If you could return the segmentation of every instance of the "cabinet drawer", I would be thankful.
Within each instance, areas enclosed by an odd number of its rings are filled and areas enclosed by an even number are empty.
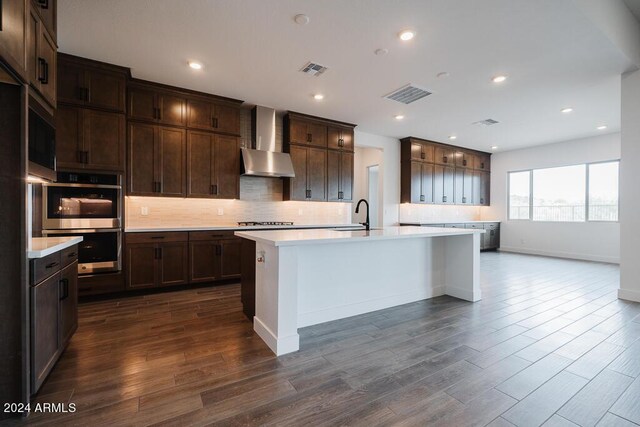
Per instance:
[[[46,278],[60,270],[61,266],[61,252],[56,252],[45,257],[33,260],[31,266],[31,285],[36,285]]]
[[[499,223],[485,223],[484,226],[485,230],[486,229],[494,230],[499,228]]]
[[[209,231],[203,231],[189,232],[189,241],[204,241],[211,240],[226,239],[235,238],[233,230],[213,230]]]
[[[467,224],[465,224],[465,228],[472,229],[484,229],[484,228],[483,224],[471,223]]]
[[[142,232],[140,233],[125,233],[126,239],[126,244],[137,243],[152,243],[175,242],[184,242],[188,241],[188,232]]]
[[[112,273],[84,276],[79,276],[79,288],[78,290],[79,296],[95,295],[107,293],[111,293],[124,291],[125,288],[124,283],[124,277],[122,272],[117,273]]]
[[[60,252],[61,262],[61,269],[72,263],[78,259],[78,245],[74,245],[65,249]]]

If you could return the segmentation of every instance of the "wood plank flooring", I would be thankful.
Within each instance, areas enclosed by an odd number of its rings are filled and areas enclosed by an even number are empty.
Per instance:
[[[37,397],[38,402],[74,402],[78,408],[74,414],[34,414],[27,420],[13,422],[41,425],[141,425],[192,426],[206,425],[351,426],[527,426],[552,425],[608,426],[640,424],[640,305],[616,299],[619,276],[618,266],[503,253],[482,253],[481,266],[483,301],[473,304],[446,296],[302,329],[300,351],[277,359],[253,332],[251,323],[242,315],[238,284],[80,304],[80,329]]]

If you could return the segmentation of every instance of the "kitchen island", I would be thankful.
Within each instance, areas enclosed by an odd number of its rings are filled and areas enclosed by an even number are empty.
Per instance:
[[[299,350],[299,328],[352,316],[446,294],[469,301],[480,301],[479,271],[481,230],[420,227],[388,227],[374,230],[284,230],[235,232],[236,236],[255,242],[255,301],[254,330],[278,356]]]

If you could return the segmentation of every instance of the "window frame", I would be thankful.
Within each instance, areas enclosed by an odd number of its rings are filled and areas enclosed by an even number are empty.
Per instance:
[[[506,216],[508,221],[525,221],[542,223],[620,223],[619,212],[620,214],[620,189],[619,185],[620,179],[620,159],[607,160],[581,163],[538,168],[534,168],[514,170],[507,172],[507,192],[506,196],[507,200],[506,206],[507,208]],[[585,221],[542,221],[533,219],[533,199],[534,195],[533,176],[535,170],[551,169],[564,167],[579,166],[585,165]],[[591,220],[589,216],[590,196],[589,198],[590,190],[589,180],[590,178],[590,166],[597,164],[604,164],[607,163],[618,163],[618,195],[617,200],[618,216],[618,220]],[[513,173],[520,173],[523,172],[529,172],[529,219],[513,218],[510,217],[511,209],[511,188],[510,175]]]

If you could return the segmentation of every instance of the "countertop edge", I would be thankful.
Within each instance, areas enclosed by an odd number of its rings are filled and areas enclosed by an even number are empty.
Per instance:
[[[257,226],[222,226],[200,227],[175,227],[153,228],[125,228],[124,232],[127,233],[165,232],[184,232],[207,231],[222,231],[226,230],[231,231],[245,231],[276,230],[299,229],[319,229],[342,228],[347,228],[358,227],[365,228],[360,224],[355,223],[351,224],[321,224],[305,225],[277,226],[273,225]]]
[[[27,257],[30,259],[37,259],[45,257],[49,255],[60,251],[82,242],[83,238],[79,236],[75,237],[70,237],[68,241],[56,244],[52,246],[39,250],[27,250]],[[52,239],[58,239],[53,237]],[[47,239],[43,237],[42,239]]]

